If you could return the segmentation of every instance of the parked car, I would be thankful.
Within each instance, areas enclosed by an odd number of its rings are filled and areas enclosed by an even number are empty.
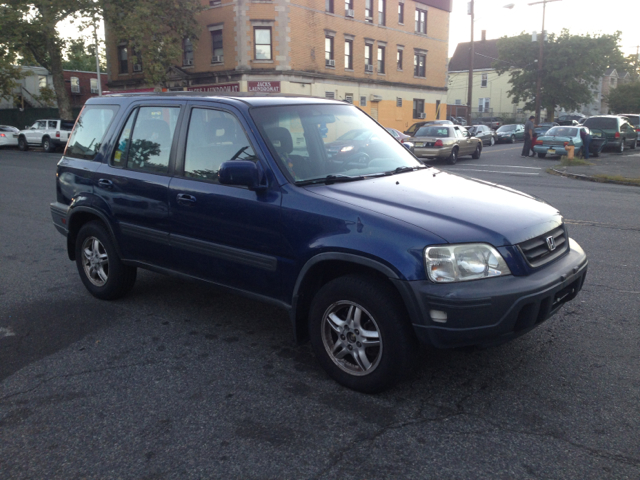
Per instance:
[[[497,130],[499,127],[503,125],[503,119],[500,117],[483,117],[485,118],[481,118],[477,119],[476,123],[485,125],[494,130]]]
[[[417,130],[423,126],[428,125],[454,125],[453,121],[447,120],[433,120],[420,122],[415,123],[407,129],[404,133],[412,137]]]
[[[558,126],[560,125],[556,122],[542,122],[540,123],[534,127],[534,132],[536,136],[540,136],[545,135],[547,131],[553,127]]]
[[[596,132],[601,130],[606,137],[607,143],[607,148],[613,148],[622,154],[627,146],[632,149],[635,149],[637,145],[638,135],[637,129],[623,117],[614,115],[604,115],[600,116],[593,116],[587,119],[583,125]]]
[[[548,155],[561,156],[567,154],[566,147],[570,145],[575,146],[575,153],[581,148],[583,144],[580,133],[580,127],[560,126],[556,126],[551,128],[544,134],[538,137],[534,142],[533,149],[539,158],[544,158]]]
[[[417,158],[434,159],[446,160],[450,164],[455,164],[460,156],[470,155],[475,159],[479,159],[482,151],[482,143],[480,139],[471,136],[469,132],[464,128],[459,126],[439,125],[427,125],[420,128],[415,135],[408,140],[414,144],[414,153]]]
[[[640,114],[619,114],[619,116],[621,116],[625,118],[630,124],[634,126],[637,132],[640,132]]]
[[[356,128],[348,131],[339,137],[334,141],[326,144],[326,153],[331,160],[338,162],[344,162],[367,163],[374,154],[376,149],[380,148],[380,144],[385,137],[381,137],[378,133],[366,128]]]
[[[83,284],[94,297],[109,300],[124,296],[135,286],[137,267],[203,281],[235,293],[282,307],[289,315],[296,340],[310,340],[317,360],[338,383],[362,392],[375,392],[389,387],[413,368],[419,341],[440,348],[500,344],[528,332],[548,319],[581,291],[588,265],[585,253],[568,235],[561,213],[543,201],[515,190],[426,167],[394,140],[380,141],[365,164],[327,155],[327,148],[355,128],[367,131],[369,136],[384,139],[389,134],[355,106],[338,101],[318,98],[257,96],[190,96],[173,93],[93,97],[85,104],[57,169],[55,196],[50,210],[55,228],[66,237],[67,256],[74,261]],[[238,359],[252,353],[238,345]],[[435,130],[459,128],[440,124]]]
[[[498,143],[515,143],[515,141],[524,140],[524,124],[510,124],[508,125],[504,125],[498,128],[496,132],[497,140]]]
[[[9,146],[18,146],[18,137],[19,129],[12,126],[0,125],[0,147]]]
[[[583,114],[568,114],[566,115],[562,115],[558,117],[557,121],[558,125],[563,126],[574,126],[580,124],[580,120],[586,118]]]
[[[449,119],[452,123],[458,125],[467,126],[467,122],[465,118],[463,117],[459,117],[451,116]]]
[[[405,134],[402,132],[396,129],[388,127],[384,128],[397,140],[401,142],[403,140],[410,137],[410,135]]]
[[[18,145],[20,150],[28,150],[29,146],[40,146],[47,152],[53,152],[56,148],[65,146],[67,142],[69,135],[74,125],[74,122],[57,119],[45,119],[43,120],[38,120],[30,127],[20,131],[18,135]]]
[[[482,141],[483,145],[488,145],[493,146],[497,141],[497,133],[485,125],[475,125],[470,127],[466,127],[469,134],[473,137],[479,138]]]

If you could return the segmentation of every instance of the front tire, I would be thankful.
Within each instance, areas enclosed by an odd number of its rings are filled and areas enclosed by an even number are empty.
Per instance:
[[[490,146],[494,146],[496,142],[495,138],[492,135],[490,141]]]
[[[457,163],[458,155],[458,151],[457,147],[454,147],[450,155],[447,159],[447,163],[451,165],[453,165]]]
[[[333,280],[322,287],[312,301],[309,319],[309,335],[317,359],[330,376],[339,383],[354,390],[366,393],[375,393],[390,388],[401,378],[413,369],[417,343],[415,336],[407,319],[403,305],[388,285],[371,276],[357,275],[347,275]]]
[[[24,136],[20,136],[18,142],[18,147],[20,151],[27,151],[29,147],[25,137]]]
[[[510,141],[511,144],[514,144],[515,142],[515,137],[516,136],[512,135]]]
[[[136,268],[124,265],[118,255],[111,237],[101,222],[93,221],[84,225],[80,230],[76,238],[75,247],[75,255],[77,268],[83,283],[89,292],[97,298],[105,300],[114,300],[127,294],[133,287],[135,283],[137,272]]]

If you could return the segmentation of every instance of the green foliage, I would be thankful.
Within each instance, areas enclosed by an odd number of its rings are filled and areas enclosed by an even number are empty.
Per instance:
[[[15,67],[15,55],[10,52],[5,50],[3,51],[2,45],[0,45],[0,99],[4,98],[8,99],[12,97],[14,88],[18,85],[18,80],[24,76],[19,67]]]
[[[607,98],[608,105],[611,110],[616,113],[631,113],[640,112],[640,81],[627,84],[621,84],[616,88],[611,90]]]
[[[591,102],[593,95],[591,88],[595,86],[608,68],[628,68],[628,63],[624,58],[619,48],[620,32],[614,34],[587,36],[571,35],[567,29],[557,36],[550,34],[544,46],[544,56],[541,75],[541,105],[552,113],[557,106],[568,111],[577,110],[580,106]],[[534,110],[536,101],[536,88],[538,69],[539,43],[531,41],[531,35],[524,33],[515,37],[504,37],[498,42],[499,60],[494,66],[500,75],[509,71],[511,88],[508,92],[514,104],[525,101],[525,110]]]
[[[74,40],[70,40],[67,44],[66,56],[62,63],[64,70],[90,71],[96,71],[95,48],[95,44],[85,44],[85,40],[81,38]],[[106,69],[104,57],[104,49],[99,47],[100,69],[103,73]]]
[[[104,4],[105,19],[110,26],[112,32],[117,32],[119,36],[118,40],[128,42],[130,58],[136,58],[135,63],[142,63],[145,83],[156,86],[164,85],[170,67],[180,60],[182,52],[182,43],[184,38],[197,39],[200,28],[195,17],[203,8],[199,0],[110,0]]]
[[[42,103],[45,107],[51,107],[55,106],[56,102],[56,96],[55,91],[47,86],[43,87],[40,87],[38,95],[34,95],[34,98]]]

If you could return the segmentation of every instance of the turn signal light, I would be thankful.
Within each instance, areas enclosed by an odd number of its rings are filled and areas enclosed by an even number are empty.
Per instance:
[[[4,133],[0,133],[0,137],[5,137],[6,135]]]
[[[618,139],[616,138],[620,138],[620,133],[618,132],[615,133],[615,138]]]
[[[56,137],[59,138],[60,138],[60,132],[58,131],[56,131]]]
[[[543,145],[543,141],[541,140],[536,140],[534,143],[534,145]]]
[[[434,144],[435,147],[442,147],[443,145],[443,143],[441,139],[438,139]]]

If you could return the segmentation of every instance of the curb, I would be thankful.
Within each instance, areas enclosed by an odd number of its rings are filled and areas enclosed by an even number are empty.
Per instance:
[[[556,168],[552,167],[547,170],[548,173],[557,175],[569,178],[572,178],[585,181],[589,181],[599,183],[606,183],[630,186],[640,187],[640,184],[637,183],[621,181],[604,178],[595,177],[587,175],[582,174],[570,173],[566,171],[557,170]]]

